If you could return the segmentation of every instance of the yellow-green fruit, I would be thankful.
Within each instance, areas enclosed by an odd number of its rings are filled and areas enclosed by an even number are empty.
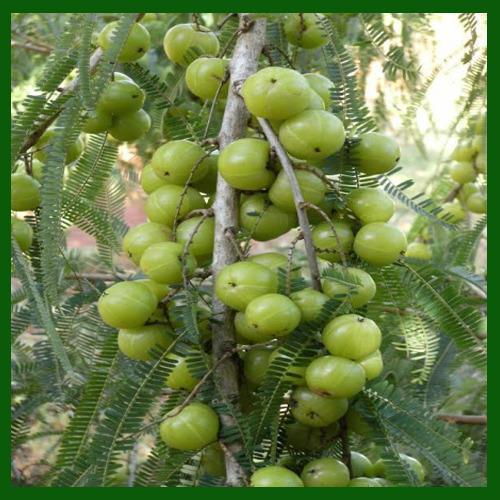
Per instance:
[[[243,371],[246,379],[253,384],[258,385],[264,380],[270,361],[270,357],[272,353],[269,349],[265,349],[253,349],[247,352],[245,356],[243,365],[244,367]]]
[[[144,104],[145,98],[145,93],[137,84],[132,81],[124,80],[115,80],[108,84],[98,101],[98,110],[105,113],[110,114],[114,116],[132,113],[140,110]]]
[[[352,451],[351,454],[351,465],[353,477],[372,477],[373,473],[373,465],[371,461],[364,455],[358,452]]]
[[[314,451],[314,452],[326,447],[338,436],[340,428],[338,422],[337,422],[325,427],[311,427],[298,422],[293,422],[287,426],[286,433],[287,443],[297,450],[304,451]]]
[[[105,112],[101,110],[97,110],[94,114],[88,117],[83,127],[83,132],[91,134],[95,134],[104,132],[111,128],[112,124],[112,115]]]
[[[143,16],[142,21],[142,22],[146,23],[147,22],[153,22],[157,20],[158,19],[158,15],[155,13],[147,13]]]
[[[262,468],[253,473],[250,479],[250,487],[303,487],[304,485],[299,476],[293,472],[283,467],[277,466],[269,466]]]
[[[472,183],[466,183],[461,186],[457,196],[460,201],[464,204],[465,204],[469,196],[473,194],[473,193],[477,193],[479,190],[478,186]]]
[[[476,150],[479,154],[485,152],[486,148],[486,140],[485,136],[481,135],[477,135],[473,138],[472,145]]]
[[[148,163],[143,169],[141,174],[140,181],[142,187],[146,194],[150,194],[157,189],[169,183],[157,175],[151,163]]]
[[[170,412],[160,426],[160,433],[161,437],[167,446],[182,451],[192,451],[200,449],[217,440],[219,429],[219,418],[213,409],[207,405],[199,402],[193,402],[179,412],[179,408],[176,408]]]
[[[306,288],[291,294],[290,297],[299,308],[301,311],[302,317],[302,321],[313,321],[319,317],[324,305],[328,300],[329,296],[311,288]]]
[[[437,215],[437,217],[451,224],[455,224],[464,220],[466,214],[459,202],[453,201],[455,202],[449,202],[442,205],[442,209]]]
[[[481,152],[476,156],[475,161],[475,167],[478,172],[481,173],[485,174],[486,172],[487,163],[486,154],[485,152]]]
[[[391,138],[376,132],[368,132],[360,136],[360,140],[352,149],[351,154],[356,166],[361,172],[371,175],[384,173],[395,167],[400,158],[400,149],[398,144]]]
[[[130,228],[123,239],[123,249],[130,259],[137,265],[139,265],[141,257],[146,249],[154,243],[169,241],[171,237],[171,230],[166,226],[152,222],[147,222],[131,228]]]
[[[170,288],[166,285],[158,283],[153,280],[149,279],[139,279],[137,281],[150,289],[156,296],[159,302],[166,297],[170,290]]]
[[[361,359],[358,359],[358,363],[362,366],[365,371],[366,379],[371,380],[377,377],[382,373],[383,369],[383,359],[380,350],[377,350],[372,353]]]
[[[31,167],[32,172],[32,176],[40,183],[42,182],[43,174],[43,170],[45,166],[41,161],[35,158],[32,158]],[[20,163],[18,167],[15,171],[15,173],[19,173],[28,174],[26,169],[26,165],[24,163]]]
[[[407,257],[422,260],[428,260],[432,259],[432,252],[431,248],[428,244],[420,242],[413,242],[408,245],[405,255]]]
[[[346,295],[348,300],[355,309],[363,306],[373,299],[376,293],[376,285],[372,277],[364,270],[350,267],[344,268],[337,264],[333,264],[333,268],[339,275],[337,279],[332,276],[325,276],[322,281],[323,290],[326,295],[333,298],[339,295]]]
[[[176,240],[184,246],[189,242],[189,252],[196,258],[197,262],[203,265],[212,259],[215,221],[213,217],[206,218],[202,221],[202,216],[197,216],[188,219],[179,224],[177,228],[176,235]]]
[[[208,195],[214,194],[216,190],[218,171],[217,162],[218,164],[218,155],[213,154],[203,160],[203,162],[206,166],[208,172],[201,179],[192,183],[193,187],[199,191]]]
[[[307,80],[310,86],[322,99],[324,101],[325,109],[329,108],[331,104],[331,92],[334,86],[333,82],[324,76],[320,74],[316,73],[308,73],[303,75]]]
[[[11,209],[15,211],[21,211],[34,210],[39,207],[41,201],[40,186],[39,182],[29,175],[22,173],[16,173],[11,175]]]
[[[65,160],[65,164],[70,164],[77,160],[81,155],[83,151],[84,147],[84,139],[80,136],[68,147]]]
[[[166,355],[168,359],[174,366],[167,378],[165,383],[170,389],[192,391],[200,379],[193,377],[188,367],[187,358],[171,352]]]
[[[346,465],[339,460],[329,457],[323,457],[309,462],[304,468],[302,472],[301,477],[306,487],[345,487],[349,485],[350,477],[349,470]]]
[[[276,272],[280,268],[285,270],[287,269],[288,261],[287,257],[285,255],[275,252],[265,252],[250,256],[247,260],[253,262],[260,264]]]
[[[359,188],[350,192],[347,198],[347,205],[358,219],[364,224],[375,222],[386,222],[394,215],[394,202],[381,190],[374,188]]]
[[[314,49],[323,45],[327,42],[327,38],[321,23],[321,19],[325,17],[320,14],[308,13],[295,13],[287,15],[284,25],[284,32],[290,44],[309,49]]]
[[[151,41],[149,32],[142,24],[134,23],[122,49],[118,57],[118,62],[122,63],[129,62],[133,62],[141,58],[149,49]],[[115,21],[106,25],[100,33],[97,40],[98,45],[105,51],[109,50],[113,44],[114,32],[119,22]]]
[[[188,89],[196,96],[204,100],[210,100],[214,99],[221,84],[224,80],[229,61],[225,59],[200,57],[191,62],[186,71],[185,79]],[[219,96],[223,97],[227,96],[227,91],[228,85],[226,81],[219,92]]]
[[[258,330],[255,326],[248,322],[244,312],[237,312],[234,319],[235,329],[237,334],[241,337],[242,343],[255,343],[266,342],[272,339],[272,336],[262,332]]]
[[[225,462],[225,455],[219,443],[214,443],[204,448],[200,458],[200,473],[215,476],[224,477],[226,473]]]
[[[357,477],[355,478],[350,480],[348,487],[382,487],[382,484],[375,478],[361,477]]]
[[[325,110],[325,105],[323,100],[320,95],[315,92],[315,91],[311,89],[311,97],[310,102],[307,108],[305,109],[310,110]],[[279,134],[279,128],[280,124],[277,129],[277,130]]]
[[[291,69],[276,67],[267,67],[251,75],[244,83],[241,90],[241,94],[250,113],[256,116],[273,120],[285,120],[306,109],[310,102],[311,97],[309,84],[303,75]]]
[[[141,327],[129,329],[121,329],[118,334],[118,345],[121,352],[128,357],[135,360],[147,361],[152,359],[150,352],[153,348],[160,348],[165,349],[173,342],[173,336],[171,330],[165,325],[146,325]]]
[[[277,360],[278,360],[278,363],[286,362],[287,364],[285,373],[281,380],[290,382],[294,385],[299,386],[305,385],[305,373],[307,366],[301,366],[294,364],[290,359],[281,349],[277,348],[272,353],[269,359],[269,366]]]
[[[482,214],[486,213],[487,208],[486,199],[482,194],[478,193],[473,193],[467,198],[466,203],[467,208],[470,212],[478,214]]]
[[[116,116],[113,119],[113,124],[109,131],[110,135],[115,139],[119,141],[130,142],[137,140],[148,132],[151,126],[151,119],[148,113],[142,109],[138,110],[139,111]]]
[[[186,66],[200,55],[211,56],[216,56],[219,51],[219,42],[215,34],[204,26],[192,24],[177,24],[168,30],[164,37],[163,44],[164,49],[167,56],[171,61],[182,66]]]
[[[19,219],[15,217],[11,217],[11,229],[12,233],[20,248],[23,252],[27,252],[31,246],[33,238],[33,231],[30,225],[26,221]]]
[[[321,258],[330,262],[339,262],[341,259],[341,252],[345,255],[350,252],[354,240],[354,236],[351,227],[348,222],[338,219],[332,221],[331,224],[325,221],[314,228],[312,235],[314,245],[319,250],[318,255]],[[332,224],[335,231],[332,230]]]
[[[476,177],[476,173],[473,166],[472,162],[454,162],[449,168],[451,178],[456,182],[460,184],[465,184],[474,181]]]
[[[412,457],[402,453],[399,455],[401,459],[410,469],[416,476],[421,483],[425,480],[425,469],[419,461]]]
[[[459,145],[454,151],[451,156],[452,160],[460,162],[468,162],[472,161],[476,153],[475,148],[469,145]]]

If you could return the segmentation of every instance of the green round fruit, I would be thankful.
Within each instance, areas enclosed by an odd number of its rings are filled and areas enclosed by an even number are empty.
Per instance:
[[[11,217],[11,231],[16,241],[20,248],[23,252],[27,252],[31,246],[33,238],[33,231],[31,225],[25,221],[15,217]]]
[[[134,80],[132,78],[125,74],[120,72],[114,72],[112,76],[112,81],[124,81],[133,82],[134,84]]]
[[[477,175],[472,162],[455,162],[450,166],[449,170],[451,178],[456,182],[460,184],[464,184],[472,182],[475,180]]]
[[[349,469],[340,461],[331,457],[323,457],[309,462],[304,468],[301,474],[301,477],[306,487],[345,487],[349,485],[350,478]]]
[[[225,77],[229,62],[228,60],[219,58],[213,58],[201,57],[191,62],[186,71],[185,78],[188,89],[196,96],[204,100],[210,100],[214,99],[221,84]],[[219,93],[219,97],[223,97],[227,96],[228,83],[226,82]]]
[[[466,215],[461,205],[457,201],[444,203],[441,207],[442,210],[437,214],[437,218],[444,220],[448,223],[455,224],[464,220]]]
[[[96,110],[96,112],[88,117],[83,127],[83,132],[91,134],[96,134],[104,132],[110,129],[112,125],[112,115],[107,113],[102,110]]]
[[[468,183],[461,185],[457,196],[457,197],[462,203],[466,203],[468,197],[473,194],[479,192],[479,187],[472,183]]]
[[[252,238],[257,241],[268,241],[276,238],[286,233],[297,226],[297,216],[293,213],[288,213],[278,208],[269,201],[267,195],[259,193],[247,197],[240,207],[240,225],[249,232]]]
[[[186,357],[180,356],[171,352],[167,354],[168,360],[174,365],[165,382],[166,386],[175,390],[179,390],[192,391],[200,379],[193,377],[189,369]]]
[[[353,245],[354,237],[350,224],[344,220],[338,219],[334,219],[331,224],[326,221],[316,226],[312,232],[312,238],[315,246],[319,251],[317,256],[330,262],[338,262],[341,260],[340,248],[344,255],[349,253]],[[332,224],[335,230],[335,234],[332,230]]]
[[[213,443],[204,448],[200,458],[200,473],[208,475],[224,477],[226,475],[225,456],[223,451],[219,443]]]
[[[374,476],[375,476],[379,478],[385,478],[386,472],[386,464],[384,460],[380,458],[375,462],[373,464],[372,471]]]
[[[171,230],[166,226],[152,222],[147,222],[130,228],[123,239],[123,249],[130,259],[138,266],[145,250],[154,243],[165,242],[171,240]]]
[[[358,452],[352,451],[351,454],[351,466],[353,477],[357,478],[360,477],[373,477],[373,465],[371,461],[364,455]]]
[[[207,173],[199,180],[192,183],[193,187],[197,190],[208,195],[209,194],[211,195],[215,193],[216,189],[218,173],[218,155],[213,154],[204,159],[203,162],[206,167]]]
[[[243,366],[244,366],[243,371],[245,377],[251,384],[259,385],[264,380],[270,362],[271,350],[262,348],[263,349],[253,349],[247,352],[245,356]]]
[[[268,142],[261,139],[249,138],[245,138],[234,141],[222,150],[218,159],[218,168],[221,175],[229,185],[236,189],[253,191],[263,189],[269,187],[274,179],[274,173],[267,168],[270,148]]]
[[[195,402],[190,404],[180,411],[176,408],[170,412],[160,426],[160,434],[162,439],[166,445],[172,448],[183,451],[191,451],[198,450],[217,440],[219,429],[219,418],[212,408],[200,402]]]
[[[285,121],[280,127],[279,132],[279,137],[280,141],[287,152],[296,158],[307,160],[320,160],[332,155],[341,149],[345,140],[345,132],[343,124],[337,117],[328,111],[316,110],[307,110],[293,116]]]
[[[152,359],[150,352],[153,348],[160,348],[165,349],[173,342],[173,336],[171,330],[165,325],[147,325],[136,328],[128,329],[121,329],[118,334],[118,345],[121,352],[130,359],[142,361],[147,361]]]
[[[282,378],[283,381],[291,382],[292,384],[297,386],[301,386],[305,385],[305,381],[304,377],[305,373],[307,367],[294,364],[286,354],[280,348],[276,348],[272,353],[269,359],[269,363],[270,365],[278,360],[281,372],[283,363],[286,363],[285,374]]]
[[[415,259],[424,260],[428,260],[432,259],[432,252],[431,247],[427,244],[420,242],[413,242],[408,245],[405,255],[406,257]]]
[[[295,13],[287,15],[284,25],[284,29],[285,35],[290,44],[308,49],[315,49],[327,43],[327,38],[321,23],[322,15],[313,13]]]
[[[132,113],[141,109],[145,101],[145,93],[136,83],[129,81],[111,81],[105,89],[99,100],[97,107],[100,112],[110,115],[122,115]]]
[[[482,214],[486,213],[487,206],[486,199],[482,194],[478,193],[473,193],[467,198],[466,203],[467,208],[470,212],[478,214]]]
[[[130,142],[137,140],[148,132],[151,126],[151,119],[148,113],[142,109],[138,110],[138,111],[117,116],[113,118],[113,124],[109,131],[110,135],[115,139],[119,141]]]
[[[352,397],[362,390],[365,384],[366,378],[364,370],[359,363],[347,359],[334,356],[322,356],[312,361],[308,367],[305,376],[307,385],[311,390],[320,394],[325,394],[337,398],[348,398]]]
[[[215,34],[204,26],[192,24],[178,24],[169,29],[165,35],[163,42],[163,47],[168,58],[173,62],[182,66],[186,66],[200,55],[211,56],[216,56],[219,51],[219,42]]]
[[[134,23],[128,36],[118,57],[118,62],[122,63],[133,62],[141,58],[150,49],[151,38],[148,30],[141,23]],[[98,44],[104,51],[108,51],[112,46],[114,42],[113,38],[115,29],[118,24],[117,20],[105,26],[98,36],[97,41]]]
[[[83,151],[85,143],[82,137],[78,136],[74,142],[68,146],[65,161],[66,165],[70,164],[77,160],[81,155]]]
[[[234,319],[234,322],[236,333],[241,337],[242,343],[250,342],[251,343],[257,343],[266,342],[272,339],[272,337],[261,332],[253,325],[248,322],[246,316],[244,312],[237,312]]]
[[[322,337],[323,344],[332,355],[355,360],[359,360],[364,358],[378,349],[381,343],[381,333],[376,323],[370,319],[354,314],[347,314],[338,316],[328,323],[323,330]]]
[[[425,479],[425,474],[426,476],[425,470],[422,464],[416,459],[405,454],[401,453],[399,455],[401,459],[409,468],[418,479],[422,483]]]
[[[35,158],[32,158],[31,167],[32,173],[32,177],[40,183],[42,182],[43,175],[43,171],[45,166],[41,161]],[[20,173],[29,175],[26,169],[26,165],[24,163],[20,163],[18,167],[15,171],[15,173]]]
[[[23,211],[34,210],[39,207],[41,200],[40,186],[39,182],[29,175],[22,173],[16,173],[11,175],[11,210],[18,211]]]
[[[469,162],[473,160],[476,153],[475,148],[470,145],[462,144],[463,145],[458,145],[454,151],[451,156],[451,160],[462,162]]]
[[[115,284],[105,290],[98,301],[98,310],[101,317],[106,324],[115,328],[136,328],[144,325],[157,308],[158,301],[154,293],[146,286],[136,281],[123,281]]]
[[[146,164],[141,173],[140,182],[142,187],[146,194],[150,194],[157,189],[168,184],[169,183],[157,175],[151,163]]]
[[[146,203],[145,210],[150,221],[173,227],[174,221],[178,211],[178,218],[182,218],[190,212],[194,210],[205,208],[206,204],[204,198],[197,191],[190,187],[188,188],[185,196],[181,199],[184,190],[181,186],[173,185],[167,185],[159,188],[150,195]]]
[[[477,172],[484,174],[486,173],[487,163],[486,152],[482,152],[478,154],[477,155],[474,162]]]
[[[365,372],[366,378],[368,381],[376,378],[382,373],[383,369],[383,359],[380,351],[377,350],[363,358],[358,360],[358,362],[363,368]]]
[[[241,94],[250,113],[256,116],[272,120],[285,120],[306,109],[310,102],[311,97],[309,84],[303,75],[291,69],[276,67],[267,67],[251,75],[244,83],[241,89]]]
[[[329,426],[323,427],[310,427],[299,422],[295,422],[288,425],[286,429],[286,437],[287,443],[297,450],[315,452],[330,445],[333,440],[338,436],[340,428],[338,422],[335,422]]]
[[[360,136],[360,141],[352,148],[351,153],[355,166],[362,172],[369,175],[380,174],[387,172],[396,166],[401,156],[399,145],[391,138],[376,132],[368,132]]]
[[[406,237],[398,228],[387,223],[376,222],[368,224],[362,227],[356,235],[353,246],[355,253],[362,259],[367,262],[376,266],[385,266],[393,263],[407,250],[407,242]]]
[[[213,217],[205,218],[202,222],[202,216],[197,216],[185,220],[177,226],[176,237],[177,241],[183,245],[190,241],[189,252],[196,258],[197,262],[203,265],[211,261],[213,252],[214,236],[215,222]],[[192,238],[191,237],[195,230],[196,232]]]
[[[328,296],[312,288],[307,288],[291,294],[290,297],[299,308],[301,312],[302,320],[307,322],[316,320],[319,316],[322,310],[324,305],[328,300]]]
[[[311,97],[310,102],[306,110],[325,110],[325,105],[323,99],[315,91],[311,89]],[[278,126],[277,132],[279,133],[279,128]]]
[[[247,322],[252,325],[260,332],[264,335],[270,335],[272,338],[285,336],[292,332],[299,324],[301,320],[301,312],[297,305],[289,298],[284,295],[273,293],[269,293],[254,298],[246,307],[245,314]]]
[[[153,155],[151,162],[157,175],[168,183],[180,186],[184,186],[191,176],[190,181],[194,182],[202,179],[208,173],[208,163],[201,161],[205,155],[205,151],[195,143],[187,140],[175,140],[168,142],[157,149]]]
[[[291,413],[298,422],[311,427],[326,427],[339,420],[346,412],[348,408],[348,401],[344,398],[334,398],[317,394],[306,387],[298,387],[291,393]]]
[[[287,257],[285,255],[275,252],[264,252],[266,253],[261,253],[250,256],[247,260],[251,262],[254,262],[264,266],[276,272],[280,268],[285,270],[287,269],[288,261]]]
[[[333,82],[326,77],[320,74],[316,73],[308,73],[303,75],[307,80],[310,86],[322,99],[324,101],[325,109],[329,108],[331,104],[331,91],[333,90],[334,86]]]
[[[291,471],[283,467],[277,466],[269,466],[259,469],[253,473],[250,479],[250,487],[303,487],[304,485],[298,475]]]
[[[374,188],[359,188],[350,192],[347,198],[347,205],[358,219],[364,224],[375,222],[386,222],[394,215],[394,202],[381,190]]]
[[[350,480],[348,487],[382,487],[382,484],[375,478],[361,477],[357,477],[355,478]]]
[[[215,291],[216,295],[221,302],[230,307],[240,311],[244,311],[249,303],[254,299],[265,294],[276,293],[278,288],[278,281],[276,273],[261,265],[253,262],[239,262],[229,265],[222,269],[216,278],[215,287]]]
[[[183,277],[183,264],[182,259],[184,248],[180,243],[170,242],[167,241],[153,244],[147,247],[140,260],[140,268],[145,274],[158,283],[169,285],[182,283]],[[185,261],[186,271],[189,276],[197,267],[196,259],[189,253],[185,257]]]
[[[323,202],[327,189],[323,180],[312,172],[305,170],[296,170],[295,175],[301,192],[305,202],[309,202],[315,205],[319,205]],[[282,170],[276,178],[269,191],[269,198],[273,204],[283,211],[291,213],[296,213],[296,208],[293,193],[289,179],[285,171]]]
[[[170,288],[166,285],[158,283],[153,280],[149,279],[140,279],[136,280],[143,285],[148,287],[156,296],[159,302],[166,297],[170,291]]]

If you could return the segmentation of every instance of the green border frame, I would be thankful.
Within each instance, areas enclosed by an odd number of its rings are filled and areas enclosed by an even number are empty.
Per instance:
[[[0,369],[2,373],[2,415],[5,419],[4,432],[0,433],[0,455],[2,460],[0,485],[3,492],[10,498],[32,498],[32,494],[56,498],[65,498],[69,495],[76,498],[86,498],[91,495],[120,498],[138,496],[146,493],[137,488],[74,488],[70,493],[68,488],[28,488],[12,487],[10,480],[10,385],[10,339],[5,331],[2,341]],[[486,12],[494,34],[488,33],[488,39],[494,49],[498,40],[495,29],[500,19],[500,4],[496,2],[454,0],[453,2],[417,0],[376,2],[355,0],[343,3],[324,0],[306,4],[308,11],[331,11],[332,7],[353,12]],[[131,12],[136,4],[149,13],[169,8],[169,12],[207,12],[281,11],[298,12],[305,7],[304,2],[282,0],[271,3],[267,1],[238,2],[222,0],[214,0],[210,2],[190,0],[176,4],[164,1],[120,2],[109,0],[105,3],[106,11],[121,11],[126,6]],[[478,495],[482,498],[500,492],[500,474],[495,474],[500,465],[494,444],[500,443],[498,428],[492,424],[489,430],[488,486],[483,488],[428,488],[424,491],[418,488],[400,488],[369,491],[342,489],[340,495],[344,498],[356,498],[360,496],[384,498],[398,498],[403,494],[409,498],[418,498],[422,496],[463,498]],[[79,12],[100,11],[104,5],[95,1],[65,3],[50,1],[32,1],[10,2],[8,13],[2,13],[1,46],[5,61],[9,59],[10,12],[55,12],[62,11]],[[168,489],[152,488],[147,490],[148,497],[162,498],[174,496],[181,498],[199,498],[207,494],[216,495],[220,498],[252,498],[256,496],[271,498],[277,494],[285,494],[289,497],[300,498],[304,497],[304,490],[292,490],[278,492],[245,488],[232,489],[228,488],[190,488]],[[489,86],[494,90],[489,97],[489,137],[493,140],[499,128],[495,119],[498,115],[498,67],[497,50],[490,50]],[[490,233],[488,259],[490,280],[489,303],[494,304],[500,295],[498,289],[498,235],[495,230],[495,217],[491,217],[493,229]],[[489,169],[489,213],[496,216],[500,201],[500,196],[496,196],[496,189],[500,187],[497,149],[491,146],[489,153],[493,167]],[[500,358],[496,328],[498,319],[493,309],[490,319],[490,337],[491,343],[489,361],[490,378],[495,381],[498,374],[496,363]],[[488,394],[490,421],[495,421],[499,406],[496,386]],[[10,296],[10,280],[8,256],[3,259],[1,286],[5,288],[5,297]],[[8,168],[5,161],[0,189],[3,193],[0,203],[7,205],[9,186],[7,175]],[[8,332],[10,329],[10,317],[9,300],[0,301],[3,321]],[[6,205],[2,210],[2,232],[7,240],[10,226],[9,210]],[[315,498],[329,498],[340,494],[326,488],[313,490]],[[9,136],[6,130],[0,137],[3,143],[3,151],[10,151]],[[5,76],[2,80],[6,95],[10,90],[10,81]],[[7,108],[7,96],[5,96],[5,108]],[[7,243],[7,255],[11,251]]]

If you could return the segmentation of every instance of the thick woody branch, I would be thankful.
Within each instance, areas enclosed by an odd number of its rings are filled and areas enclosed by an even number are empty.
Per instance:
[[[227,102],[218,139],[221,150],[235,140],[243,136],[249,116],[248,112],[241,97],[237,94],[237,87],[257,70],[258,59],[265,42],[265,20],[258,20],[252,23],[248,14],[241,14],[237,40],[230,64],[230,78]],[[235,247],[226,235],[238,226],[238,200],[236,191],[218,174],[216,197],[213,207],[215,215],[215,229],[213,263],[214,281],[223,268],[235,262],[238,256]],[[234,320],[234,313],[214,296],[213,305],[213,315],[223,320],[213,329],[212,340],[214,364],[235,347]],[[239,391],[238,382],[238,364],[233,354],[219,364],[214,374],[218,386],[227,400],[237,404]],[[226,481],[228,486],[241,486],[247,483],[241,468],[232,460],[226,459]],[[227,456],[235,456],[241,448],[241,443],[232,443],[227,445],[228,452]],[[233,420],[229,415],[221,415],[222,426],[232,426]]]
[[[459,424],[480,425],[487,425],[487,415],[455,415],[443,414],[439,414],[435,417],[449,423]]]

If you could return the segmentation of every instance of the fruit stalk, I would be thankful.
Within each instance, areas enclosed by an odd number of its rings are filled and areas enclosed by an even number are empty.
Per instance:
[[[293,167],[287,154],[278,139],[268,121],[262,118],[257,118],[269,143],[276,153],[285,172],[289,180],[292,191],[297,213],[299,223],[302,231],[307,258],[311,276],[312,286],[316,290],[321,291],[320,275],[309,222],[306,210],[304,206],[305,202],[296,177]]]
[[[235,140],[243,136],[249,116],[243,100],[237,93],[237,88],[246,78],[257,70],[258,59],[265,42],[265,20],[257,20],[252,23],[248,14],[240,14],[239,34],[231,60],[229,89],[227,102],[218,139],[220,151]],[[221,269],[237,261],[237,252],[227,235],[238,225],[238,200],[236,191],[218,174],[216,196],[213,207],[215,215],[215,227],[213,261],[213,271],[214,281]],[[235,346],[235,336],[233,322],[233,312],[213,295],[213,317],[221,318],[222,324],[214,325],[212,339],[214,364]],[[218,366],[214,374],[215,381],[224,398],[233,403],[237,403],[239,391],[238,384],[238,368],[237,361],[232,355]],[[235,460],[230,460],[226,454],[226,482],[228,486],[242,486],[247,481]],[[240,443],[232,443],[226,447],[233,457],[241,448]],[[221,415],[222,426],[231,426],[232,418],[226,415]]]

